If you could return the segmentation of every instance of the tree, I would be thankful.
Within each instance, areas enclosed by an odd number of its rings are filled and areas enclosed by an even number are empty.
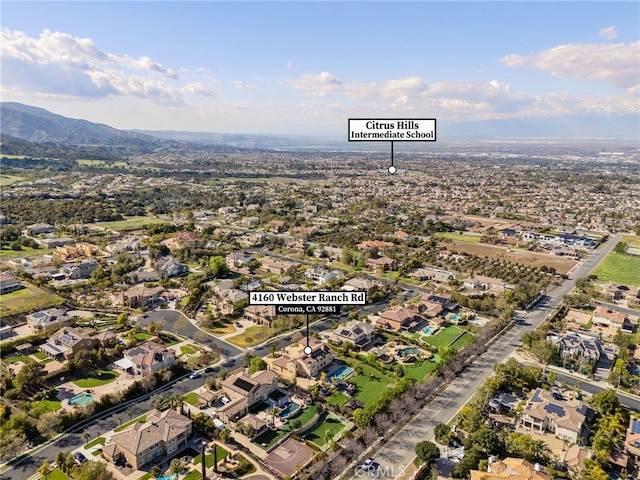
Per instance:
[[[480,449],[488,454],[495,454],[499,453],[501,446],[500,441],[496,432],[488,428],[482,428],[474,432],[470,437],[469,445]]]
[[[170,466],[170,472],[173,474],[178,474],[185,470],[185,466],[182,461],[182,460],[178,458],[175,458],[171,461]],[[204,463],[204,458],[203,461]]]
[[[89,460],[81,465],[74,477],[75,480],[114,480],[113,474],[107,469],[107,465],[102,462]]]
[[[279,347],[278,347],[277,343],[271,343],[269,347],[269,352],[271,357],[274,358],[277,351],[278,351]]]
[[[227,276],[229,272],[229,268],[226,264],[225,258],[221,256],[212,256],[209,261],[209,267],[213,278],[222,278]]]
[[[614,415],[623,410],[614,389],[610,389],[596,394],[591,399],[590,404],[592,408],[602,416]]]
[[[134,414],[133,410],[130,407],[128,410],[127,408],[126,414],[129,416],[130,420],[130,422]]]
[[[48,460],[45,459],[36,472],[46,479],[48,479],[48,475],[53,469]]]
[[[249,364],[249,374],[252,374],[259,371],[266,370],[267,368],[267,363],[260,357],[255,356],[250,359]]]
[[[452,432],[449,426],[443,423],[438,423],[434,428],[434,434],[436,441],[442,444],[448,444],[448,442]]]
[[[414,450],[416,455],[416,458],[419,463],[423,463],[429,465],[436,461],[440,456],[440,451],[438,447],[434,443],[427,441],[423,441],[417,443]]]
[[[161,475],[162,471],[161,467],[157,465],[155,465],[149,470],[149,474],[154,478],[158,478]]]
[[[36,426],[40,434],[45,437],[48,437],[56,432],[60,425],[60,417],[56,414],[52,412],[49,412],[42,415],[38,421]]]
[[[85,444],[88,444],[88,441],[91,436],[90,433],[85,431],[83,434],[83,438],[85,439]]]
[[[14,377],[13,382],[14,387],[23,392],[30,388],[35,390],[42,382],[45,377],[44,364],[33,362],[31,363],[26,363],[22,368],[18,374]]]

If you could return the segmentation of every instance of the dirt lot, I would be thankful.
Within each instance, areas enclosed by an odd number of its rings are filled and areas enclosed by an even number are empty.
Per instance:
[[[441,242],[449,250],[473,254],[482,257],[486,256],[491,258],[502,259],[527,265],[531,265],[541,267],[544,265],[555,268],[557,273],[562,274],[568,273],[576,264],[575,260],[548,254],[527,251],[479,243],[470,243],[457,241]]]

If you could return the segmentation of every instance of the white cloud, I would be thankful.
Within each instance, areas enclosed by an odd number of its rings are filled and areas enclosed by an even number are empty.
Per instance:
[[[640,42],[633,43],[605,44],[572,44],[560,45],[536,54],[529,55],[509,54],[499,60],[511,67],[530,67],[549,72],[553,75],[559,77],[604,80],[618,87],[629,88],[637,85],[640,77]]]
[[[63,97],[97,98],[115,95],[127,95],[154,100],[163,103],[183,103],[182,96],[187,95],[215,96],[216,92],[202,83],[183,78],[179,80],[175,71],[147,56],[133,58],[127,55],[119,55],[97,48],[92,39],[76,37],[66,33],[44,30],[37,39],[30,37],[23,32],[2,28],[0,35],[3,78],[4,86],[41,95],[59,95]]]
[[[609,26],[611,27],[604,28],[600,30],[599,35],[600,36],[610,40],[617,38],[618,34],[615,26]]]
[[[293,64],[294,63],[290,60],[289,60],[286,67],[289,71],[292,68]]]
[[[256,91],[257,87],[256,86],[251,84],[247,84],[242,81],[238,80],[236,80],[232,82],[232,83],[235,88],[241,89],[245,89],[251,91]]]

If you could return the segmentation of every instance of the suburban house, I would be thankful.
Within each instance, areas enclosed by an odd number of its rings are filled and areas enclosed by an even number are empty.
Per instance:
[[[55,238],[41,238],[37,239],[37,243],[44,248],[48,249],[70,245],[77,243],[75,239],[68,237],[57,237]]]
[[[175,260],[173,257],[162,257],[156,260],[156,267],[159,274],[162,278],[169,278],[177,276],[184,274],[188,272],[188,268]]]
[[[3,272],[5,273],[0,273],[0,294],[2,294],[10,292],[24,288],[24,287],[13,275],[8,272]]]
[[[72,265],[65,266],[64,271],[68,279],[73,280],[84,279],[88,279],[91,275],[99,266],[98,262],[94,259],[91,259]]]
[[[630,419],[625,442],[625,449],[628,454],[633,456],[637,459],[640,459],[640,418],[633,416]]]
[[[292,355],[283,355],[270,363],[270,367],[272,371],[284,377],[292,380],[298,377],[305,378],[316,379],[321,372],[333,362],[333,352],[327,345],[316,342],[318,341],[310,337],[309,345],[313,350],[308,354],[304,353],[304,347],[303,342],[297,347],[293,346],[288,348],[292,350]]]
[[[228,254],[225,258],[226,265],[231,269],[236,268],[240,268],[256,260],[255,258],[243,252],[233,252]]]
[[[276,310],[275,305],[268,305],[264,306],[258,305],[250,305],[244,308],[244,318],[253,322],[259,325],[270,327],[272,322],[276,317]]]
[[[235,376],[224,379],[221,383],[222,390],[226,396],[221,398],[223,406],[217,410],[217,413],[223,421],[236,421],[247,413],[249,407],[261,401],[266,401],[270,394],[277,389],[278,377],[274,372],[266,370],[257,372],[251,375],[243,371]]]
[[[398,331],[412,331],[422,322],[422,318],[413,310],[399,306],[394,306],[380,313],[376,323],[376,327],[381,328]]]
[[[118,254],[128,252],[134,252],[140,250],[141,242],[144,237],[138,236],[127,236],[120,240],[115,243],[106,246],[105,250],[112,254]]]
[[[496,461],[489,463],[487,471],[470,470],[471,480],[549,480],[550,478],[547,474],[542,472],[539,465],[535,465],[523,459],[519,458],[508,457],[503,460]]]
[[[371,324],[355,320],[351,320],[347,324],[340,326],[329,336],[329,340],[335,344],[340,344],[343,342],[348,342],[352,344],[355,349],[362,349],[371,343],[375,335],[375,326]]]
[[[563,333],[549,336],[547,339],[552,342],[558,349],[560,355],[564,360],[569,359],[577,361],[581,364],[589,363],[596,364],[600,358],[602,351],[602,347],[601,343],[597,338],[572,332]]]
[[[35,312],[26,316],[27,323],[34,332],[42,331],[55,326],[61,326],[65,322],[71,320],[72,317],[68,316],[64,310],[53,308],[36,312]]]
[[[88,257],[94,256],[100,253],[99,246],[85,242],[80,242],[74,245],[70,245],[58,246],[53,254],[54,257],[62,261],[70,260],[75,258]],[[76,242],[72,239],[73,242]]]
[[[274,273],[280,275],[290,272],[301,265],[300,263],[296,262],[282,260],[268,257],[261,258],[261,268],[271,273]]]
[[[387,250],[395,248],[396,246],[394,243],[385,241],[377,241],[367,240],[369,241],[364,241],[357,245],[358,250],[360,251],[383,250]]]
[[[430,304],[437,304],[441,306],[443,310],[450,311],[454,310],[458,305],[452,298],[451,294],[441,293],[443,294],[426,294],[422,295],[420,299],[421,303]]]
[[[172,365],[175,361],[176,357],[175,351],[157,343],[152,341],[147,341],[137,346],[124,351],[124,358],[115,362],[116,366],[125,371],[129,371],[136,374],[144,375]]]
[[[117,465],[129,464],[134,470],[148,464],[173,455],[180,449],[186,445],[192,431],[192,420],[178,413],[171,408],[163,412],[154,411],[147,416],[146,422],[142,423],[138,422],[122,432],[114,434],[111,438],[112,442],[102,448],[102,453],[105,458]]]
[[[157,302],[160,296],[164,291],[165,289],[160,286],[147,288],[143,284],[139,284],[123,292],[116,294],[114,299],[114,303],[135,308],[145,306]]]
[[[398,261],[394,259],[384,256],[378,258],[371,258],[367,259],[366,264],[367,268],[374,269],[378,269],[384,271],[395,271],[398,267]]]
[[[489,291],[495,293],[504,293],[505,290],[514,290],[514,285],[507,283],[500,279],[483,276],[472,276],[462,281],[465,289],[485,291]]]
[[[519,421],[519,425],[524,428],[536,431],[542,434],[548,431],[554,433],[556,437],[567,440],[572,443],[582,443],[586,425],[585,424],[591,413],[586,404],[580,400],[564,398],[559,394],[538,388],[532,394]]]
[[[318,267],[313,267],[306,270],[304,275],[306,279],[311,280],[314,284],[322,285],[330,281],[335,279],[342,278],[343,274],[337,270],[330,271],[326,269]]]
[[[593,315],[593,327],[602,327],[607,328],[615,332],[619,329],[624,333],[633,333],[635,325],[629,319],[626,313],[609,308],[605,306],[600,305],[595,308]]]
[[[364,291],[368,296],[375,292],[378,287],[378,283],[368,278],[363,278],[355,277],[346,281],[340,290],[353,291]]]
[[[54,226],[47,223],[36,223],[26,227],[26,228],[23,232],[26,236],[32,235],[36,235],[48,233],[52,233],[54,230]]]
[[[455,273],[443,269],[428,267],[422,267],[415,270],[409,274],[410,277],[422,281],[429,280],[440,283],[447,283],[455,278]]]
[[[81,350],[91,350],[99,345],[99,341],[90,335],[83,333],[76,328],[64,327],[50,336],[49,340],[40,347],[41,351],[53,358],[68,360]]]

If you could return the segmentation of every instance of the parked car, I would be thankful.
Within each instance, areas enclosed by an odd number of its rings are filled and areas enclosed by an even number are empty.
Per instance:
[[[205,373],[209,373],[213,372],[214,369],[211,367],[206,367],[203,372]]]
[[[367,458],[360,467],[360,469],[367,471],[372,471],[376,470],[377,466],[376,464],[372,458]]]
[[[190,377],[188,378],[192,379],[196,379],[201,377],[201,374],[198,372],[194,372],[188,376]]]
[[[79,463],[81,464],[87,461],[88,459],[80,452],[75,452],[73,455],[74,459]]]

